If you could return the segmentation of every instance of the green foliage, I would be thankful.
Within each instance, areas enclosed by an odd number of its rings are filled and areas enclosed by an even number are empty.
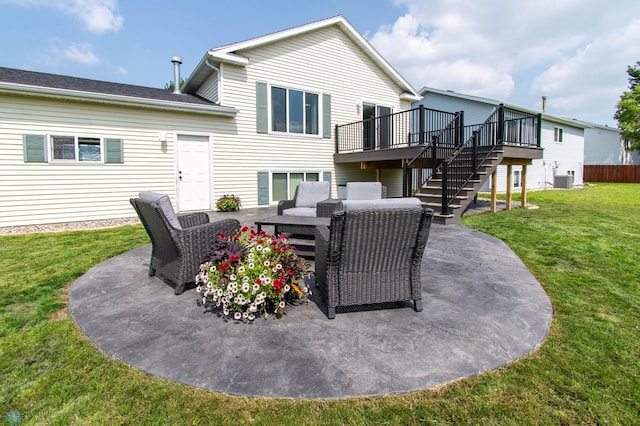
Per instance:
[[[233,194],[229,195],[225,194],[216,201],[216,208],[220,211],[224,212],[229,211],[235,211],[241,208],[241,202],[239,197],[233,195]]]
[[[629,76],[629,81],[630,89],[632,89],[633,90],[636,86],[640,84],[640,61],[637,61],[635,66],[628,66],[627,73]]]
[[[618,122],[618,126],[621,131],[621,136],[630,141],[629,150],[640,150],[640,62],[637,62],[635,67],[629,66],[627,72],[629,76],[629,82],[630,88],[622,94],[621,98],[617,105],[617,109],[614,117]]]
[[[105,230],[0,237],[0,416],[17,409],[24,424],[254,424],[267,425],[471,424],[496,425],[545,424],[637,424],[640,411],[640,262],[637,249],[640,238],[640,184],[600,184],[580,190],[530,192],[528,201],[539,206],[537,210],[516,209],[493,214],[487,213],[463,218],[464,224],[504,240],[540,281],[553,304],[554,316],[547,341],[529,356],[500,369],[429,390],[382,397],[319,401],[238,397],[191,387],[150,376],[104,354],[83,335],[67,311],[66,294],[72,282],[89,268],[105,259],[149,242],[141,225]]]
[[[173,91],[175,87],[175,85],[174,81],[169,81],[171,82],[166,83],[164,89],[169,91]],[[185,79],[183,78],[181,78],[180,83],[180,89],[182,89],[185,83]]]

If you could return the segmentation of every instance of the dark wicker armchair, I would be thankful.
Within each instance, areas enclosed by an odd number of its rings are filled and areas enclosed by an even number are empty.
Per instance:
[[[434,210],[418,207],[407,208],[356,209],[336,212],[332,214],[330,229],[322,226],[316,228],[316,241],[315,257],[317,285],[328,307],[327,317],[331,319],[335,318],[336,308],[354,306],[413,300],[415,311],[422,311],[420,274],[422,257],[428,237]]]
[[[166,199],[153,201],[140,198],[130,199],[131,203],[136,211],[152,242],[152,251],[148,276],[159,275],[175,286],[175,295],[183,293],[186,284],[194,282],[199,270],[199,266],[217,235],[221,233],[232,234],[240,228],[240,223],[234,219],[226,219],[210,223],[208,215],[203,212],[177,216],[173,213],[168,196]]]

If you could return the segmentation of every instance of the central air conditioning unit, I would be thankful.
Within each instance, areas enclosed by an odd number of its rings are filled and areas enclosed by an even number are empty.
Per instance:
[[[574,175],[555,175],[554,178],[554,188],[558,188],[571,189],[573,188],[574,179]]]

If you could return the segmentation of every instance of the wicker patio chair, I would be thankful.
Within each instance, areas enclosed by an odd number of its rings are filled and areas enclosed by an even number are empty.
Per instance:
[[[176,216],[174,212],[169,199],[166,195],[148,192],[140,193],[140,198],[131,198],[130,202],[136,211],[152,242],[152,251],[148,275],[153,276],[157,274],[174,286],[176,295],[182,294],[186,284],[194,282],[199,270],[199,266],[217,235],[221,233],[230,234],[235,233],[240,227],[240,223],[235,219],[226,219],[214,222],[209,222],[209,216],[203,212]]]
[[[300,182],[296,188],[293,199],[279,201],[277,211],[277,215],[297,216],[316,217],[318,203],[323,200],[329,199],[330,195],[330,182],[326,181],[318,182]],[[306,235],[313,236],[314,232],[313,228],[303,227],[297,227],[294,225],[287,225],[285,226],[278,226],[276,230],[276,234],[281,232],[299,235]]]
[[[333,213],[330,228],[320,226],[316,228],[315,247],[316,282],[328,308],[327,316],[331,319],[335,318],[336,308],[412,300],[416,311],[422,311],[420,271],[422,258],[428,237],[434,210],[417,207],[350,209]]]

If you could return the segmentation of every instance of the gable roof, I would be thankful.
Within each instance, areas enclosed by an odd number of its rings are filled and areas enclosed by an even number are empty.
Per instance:
[[[590,124],[574,119],[560,117],[546,113],[542,113],[536,110],[505,102],[492,99],[459,93],[449,90],[444,90],[427,87],[423,87],[420,91],[420,96],[425,97],[428,93],[432,93],[447,96],[494,106],[501,104],[509,108],[515,109],[533,114],[541,114],[543,119],[553,122],[583,129],[593,127]]]
[[[24,95],[49,97],[53,98],[127,105],[150,108],[176,110],[212,114],[235,115],[237,111],[232,108],[223,107],[206,99],[191,94],[175,94],[171,91],[162,89],[59,75],[0,67],[0,93],[10,93]]]
[[[237,65],[244,66],[248,65],[248,59],[237,52],[280,41],[314,31],[332,26],[337,26],[377,65],[403,90],[402,98],[409,100],[419,100],[420,96],[417,92],[373,47],[343,16],[339,15],[334,17],[296,27],[224,46],[210,49],[193,71],[185,83],[184,91],[195,91],[204,81],[211,71],[206,63],[231,63]]]

